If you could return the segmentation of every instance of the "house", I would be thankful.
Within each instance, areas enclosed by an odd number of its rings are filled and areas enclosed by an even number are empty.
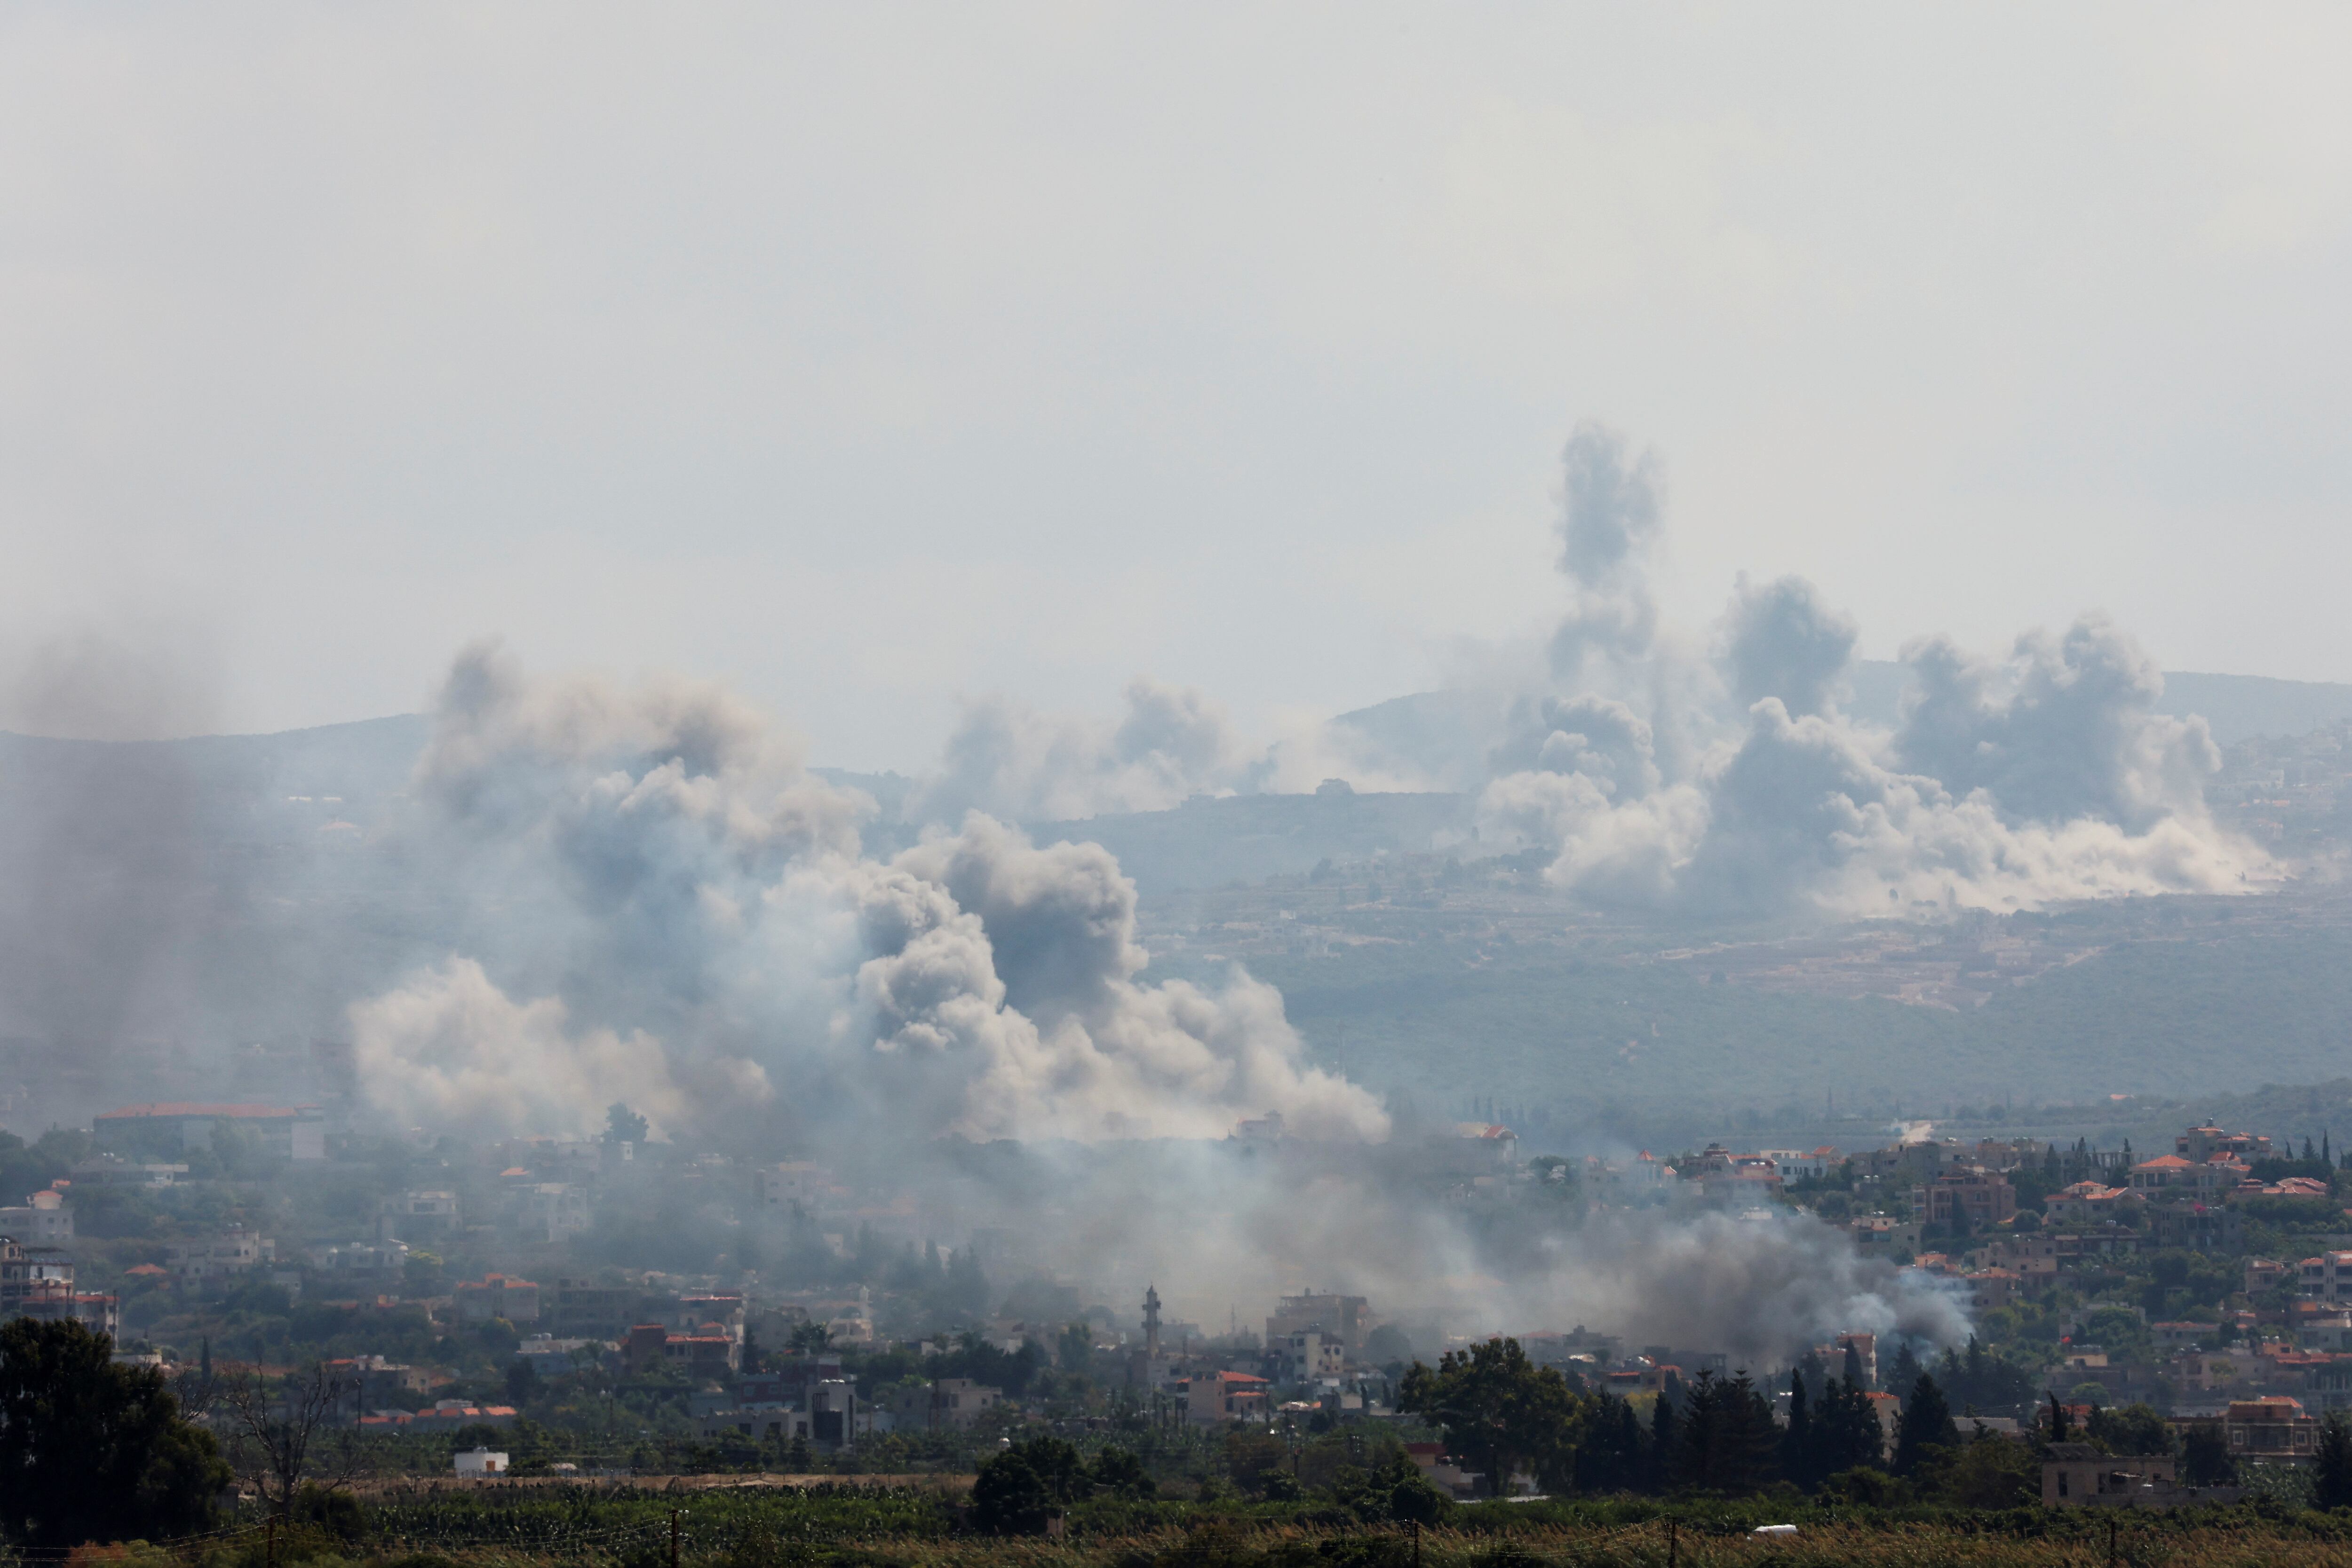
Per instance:
[[[1960,1282],[1967,1288],[1971,1310],[1979,1313],[2008,1307],[2016,1300],[2025,1281],[2018,1273],[2000,1268],[1993,1268],[1960,1276]]]
[[[2151,1336],[2158,1348],[2173,1350],[2200,1347],[2212,1348],[2222,1343],[2221,1325],[2217,1322],[2162,1322],[2150,1324]]]
[[[2266,1396],[2259,1398],[2231,1401],[2223,1413],[2223,1430],[2229,1452],[2235,1458],[2294,1461],[2308,1460],[2315,1450],[2319,1421],[2305,1413],[2301,1402],[2288,1396]]]
[[[543,1318],[546,1326],[557,1336],[583,1336],[607,1340],[619,1339],[634,1321],[642,1318],[637,1310],[644,1293],[632,1287],[597,1285],[585,1279],[559,1278],[554,1286],[551,1314]],[[542,1310],[547,1311],[543,1292]]]
[[[574,1370],[578,1364],[576,1351],[602,1349],[602,1342],[585,1338],[557,1338],[546,1333],[537,1333],[523,1340],[517,1348],[517,1358],[532,1368],[536,1375],[545,1378],[564,1375]]]
[[[2224,1157],[2197,1163],[2175,1155],[2159,1156],[2133,1166],[2128,1179],[2131,1189],[2147,1197],[2188,1197],[2216,1200],[2224,1192],[2233,1189],[2249,1173],[2243,1163]]]
[[[540,1314],[540,1287],[534,1282],[492,1272],[480,1281],[457,1284],[452,1295],[459,1316],[463,1321],[479,1322],[500,1319],[511,1323],[536,1322]]]
[[[1310,1290],[1301,1294],[1278,1298],[1276,1311],[1266,1319],[1265,1336],[1268,1344],[1295,1334],[1313,1332],[1351,1352],[1359,1350],[1380,1321],[1370,1312],[1366,1297],[1320,1293]]]
[[[2177,1500],[2177,1460],[2169,1456],[2108,1456],[2086,1443],[2063,1442],[2048,1444],[2042,1469],[2042,1501],[2048,1507],[2137,1506],[2171,1506]]]
[[[1345,1345],[1317,1332],[1310,1331],[1269,1339],[1266,1347],[1269,1375],[1276,1384],[1294,1385],[1339,1378],[1345,1371]]]
[[[40,1321],[75,1321],[96,1332],[116,1336],[120,1328],[120,1298],[110,1294],[76,1291],[74,1285],[74,1264],[70,1254],[59,1249],[25,1246],[13,1239],[0,1238],[0,1319],[28,1317]]]
[[[275,1241],[233,1226],[228,1232],[215,1239],[173,1243],[166,1247],[166,1266],[183,1286],[200,1286],[246,1272],[257,1265],[276,1262]]]
[[[410,1250],[406,1242],[395,1239],[333,1244],[310,1249],[307,1260],[316,1273],[328,1276],[327,1284],[346,1286],[366,1282],[394,1283],[404,1275]]]
[[[507,1196],[509,1216],[518,1241],[529,1243],[551,1243],[589,1229],[593,1221],[593,1197],[587,1188],[580,1185],[559,1182],[537,1182],[511,1187]]]
[[[1882,1436],[1882,1453],[1893,1453],[1898,1438],[1902,1416],[1901,1401],[1896,1394],[1890,1392],[1872,1392],[1864,1394],[1878,1419]]]
[[[156,1163],[132,1163],[117,1155],[100,1153],[70,1166],[71,1184],[87,1186],[170,1186],[177,1177],[186,1176],[189,1167],[184,1164]]]
[[[23,1206],[0,1207],[0,1233],[29,1245],[49,1247],[70,1241],[74,1236],[73,1210],[64,1202],[64,1194],[53,1188],[31,1194]]]
[[[897,1389],[884,1403],[892,1416],[894,1431],[918,1431],[968,1427],[985,1412],[995,1408],[1003,1402],[1003,1390],[965,1378],[941,1378]]]
[[[2047,1196],[2044,1206],[2045,1223],[2071,1225],[2095,1224],[2111,1220],[2121,1203],[2145,1201],[2129,1187],[2110,1187],[2097,1182],[2086,1180],[2071,1185]]]
[[[508,1473],[509,1467],[509,1453],[490,1450],[484,1447],[478,1447],[471,1450],[454,1454],[453,1458],[455,1474],[495,1476]]]
[[[115,1154],[165,1158],[183,1152],[210,1148],[215,1129],[228,1127],[254,1139],[263,1154],[298,1161],[324,1160],[324,1118],[316,1106],[279,1107],[258,1104],[156,1103],[126,1107],[94,1117],[91,1129],[100,1146]]]
[[[1846,1227],[1862,1255],[1882,1257],[1900,1253],[1917,1253],[1921,1241],[1922,1223],[1916,1219],[1903,1219],[1883,1215],[1857,1216],[1847,1222]]]
[[[384,1199],[380,1228],[382,1239],[427,1242],[454,1233],[461,1228],[461,1209],[457,1193],[445,1190],[416,1190]]]
[[[1822,1145],[1809,1153],[1794,1151],[1763,1151],[1764,1156],[1771,1159],[1783,1181],[1824,1179],[1836,1172],[1843,1163],[1843,1155],[1832,1145]]]
[[[1963,1219],[1973,1228],[2005,1223],[2017,1212],[2015,1188],[2006,1178],[1973,1166],[1960,1166],[1946,1172],[1927,1186],[1926,1219],[1930,1223],[1948,1226]]]
[[[668,1365],[696,1378],[730,1378],[740,1364],[740,1343],[730,1334],[678,1333],[659,1323],[632,1326],[623,1343],[622,1355],[632,1372],[641,1374],[656,1365]]]
[[[1419,1469],[1424,1479],[1456,1500],[1465,1500],[1475,1497],[1484,1488],[1485,1477],[1463,1470],[1445,1456],[1444,1444],[1437,1442],[1418,1442],[1405,1444],[1406,1452]]]
[[[2243,1133],[2226,1134],[2217,1125],[2208,1124],[2189,1129],[2176,1138],[2176,1155],[2186,1160],[2202,1165],[2220,1155],[2247,1162],[2272,1157],[2272,1146],[2269,1138]]]
[[[2242,1249],[2243,1218],[2239,1210],[2224,1203],[2193,1202],[2156,1206],[2148,1211],[2146,1231],[2151,1246],[2231,1253]]]
[[[2305,1301],[2324,1302],[2331,1306],[2352,1304],[2352,1251],[2332,1251],[2302,1260],[2298,1267],[2299,1294]]]
[[[1228,1421],[1263,1421],[1270,1413],[1270,1383],[1261,1376],[1228,1371],[1202,1371],[1178,1380],[1173,1390],[1184,1402],[1188,1421],[1202,1425],[1217,1425]]]

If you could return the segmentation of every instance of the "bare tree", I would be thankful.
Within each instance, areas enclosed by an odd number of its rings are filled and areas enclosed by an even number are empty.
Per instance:
[[[360,1452],[350,1429],[329,1435],[341,1424],[346,1405],[356,1410],[356,1380],[332,1375],[322,1362],[273,1381],[257,1370],[215,1378],[209,1401],[215,1427],[226,1430],[225,1448],[232,1464],[256,1484],[272,1514],[289,1518],[297,1493],[306,1482],[331,1491],[349,1482],[360,1469]]]

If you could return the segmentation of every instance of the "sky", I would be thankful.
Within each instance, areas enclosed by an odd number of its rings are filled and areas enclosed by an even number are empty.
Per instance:
[[[962,696],[1108,713],[1134,674],[1203,687],[1261,728],[1425,688],[1559,618],[1565,591],[1551,567],[1560,444],[1580,418],[1602,418],[1660,453],[1672,518],[1666,610],[1704,624],[1739,574],[1803,573],[1859,622],[1866,656],[1937,631],[1985,647],[2096,608],[2172,667],[2347,681],[2347,402],[2352,15],[2316,6],[1194,5],[613,7],[11,6],[0,32],[0,726],[120,736],[288,727],[419,708],[461,643],[496,634],[534,665],[719,676],[787,717],[825,763],[915,769],[933,757]]]

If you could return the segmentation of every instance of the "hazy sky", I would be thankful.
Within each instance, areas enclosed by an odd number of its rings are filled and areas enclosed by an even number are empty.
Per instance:
[[[0,652],[35,687],[134,685],[113,727],[271,728],[414,708],[462,639],[500,632],[536,665],[674,666],[730,678],[795,719],[825,761],[910,768],[933,753],[959,691],[1106,710],[1136,672],[1209,687],[1253,725],[1429,686],[1469,639],[1514,634],[1557,614],[1548,529],[1558,449],[1575,419],[1598,415],[1657,445],[1670,475],[1671,611],[1711,617],[1738,571],[1807,573],[1862,622],[1866,654],[1937,629],[1981,643],[2103,607],[2173,666],[2347,680],[2347,217],[2352,217],[2352,17],[2339,8],[1253,5],[633,8],[12,6],[0,21]]]

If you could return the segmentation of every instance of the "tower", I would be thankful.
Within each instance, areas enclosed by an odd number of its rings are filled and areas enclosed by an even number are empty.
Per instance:
[[[1148,1285],[1143,1305],[1143,1321],[1145,1334],[1145,1354],[1148,1360],[1156,1362],[1160,1357],[1160,1301],[1156,1291],[1156,1285]]]

